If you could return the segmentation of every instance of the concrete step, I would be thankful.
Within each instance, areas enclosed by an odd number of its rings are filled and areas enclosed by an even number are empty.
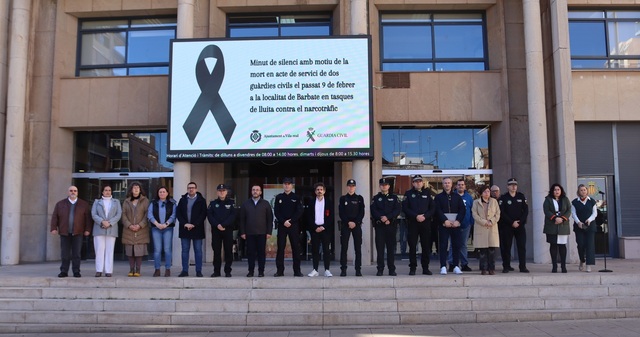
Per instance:
[[[494,322],[640,317],[640,278],[633,274],[599,274],[573,273],[568,275],[544,274],[525,274],[486,276],[473,275],[323,278],[246,278],[242,277],[224,278],[129,278],[121,276],[110,278],[66,278],[0,277],[0,333],[55,332],[178,332],[224,330],[267,330],[285,326],[292,329],[309,328],[392,326],[412,324]]]

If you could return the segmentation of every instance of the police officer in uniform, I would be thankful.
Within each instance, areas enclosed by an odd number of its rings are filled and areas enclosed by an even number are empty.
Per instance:
[[[419,237],[421,244],[421,256],[422,274],[429,275],[433,274],[429,271],[429,267],[431,248],[431,219],[435,211],[435,204],[430,194],[430,190],[424,187],[423,179],[421,175],[415,175],[412,179],[413,188],[406,191],[402,203],[402,207],[408,222],[408,237],[410,269],[409,275],[415,275],[417,264],[417,242]]]
[[[362,223],[364,216],[364,200],[362,196],[355,193],[356,189],[356,181],[353,179],[349,179],[346,184],[348,189],[348,193],[340,197],[339,202],[339,216],[341,220],[341,230],[340,234],[341,246],[341,253],[340,257],[341,269],[341,278],[347,275],[346,271],[347,267],[347,252],[350,235],[353,235],[353,239],[355,254],[355,264],[356,276],[362,276],[361,269],[361,256],[362,234]]]
[[[397,218],[401,211],[401,205],[397,196],[389,191],[390,185],[390,179],[384,178],[379,179],[380,188],[380,192],[373,197],[371,207],[371,215],[375,230],[375,240],[377,255],[377,276],[382,276],[384,268],[384,255],[386,247],[387,259],[387,264],[390,276],[396,276],[395,267],[395,254],[396,240]]]
[[[217,277],[221,276],[221,258],[222,248],[224,245],[225,268],[224,266],[225,277],[231,277],[231,266],[233,259],[233,250],[232,252],[234,223],[236,215],[235,204],[233,199],[227,198],[228,186],[220,183],[217,187],[217,199],[211,201],[207,210],[207,217],[211,226],[212,238],[211,244],[214,256],[213,263],[214,271],[211,277]]]
[[[518,253],[520,272],[529,273],[529,271],[526,267],[526,230],[525,226],[528,215],[528,207],[526,198],[523,193],[517,192],[518,183],[515,178],[510,178],[507,183],[508,185],[508,192],[502,195],[499,200],[501,215],[499,222],[500,247],[503,264],[503,273],[507,273],[515,270],[510,266],[511,258],[511,250],[513,239],[515,236]]]
[[[283,179],[283,184],[284,192],[277,195],[275,199],[274,212],[276,219],[276,227],[278,231],[277,238],[277,247],[276,264],[277,270],[274,276],[279,277],[284,276],[284,259],[287,235],[288,236],[292,251],[294,276],[298,277],[302,277],[300,266],[300,226],[299,221],[304,211],[300,197],[293,192],[293,180],[287,177]]]

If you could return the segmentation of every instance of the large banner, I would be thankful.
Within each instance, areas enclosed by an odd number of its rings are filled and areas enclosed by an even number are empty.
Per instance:
[[[242,159],[317,158],[372,158],[372,118],[370,36],[341,36],[318,38],[242,39],[172,40],[171,45],[168,160],[207,161]]]

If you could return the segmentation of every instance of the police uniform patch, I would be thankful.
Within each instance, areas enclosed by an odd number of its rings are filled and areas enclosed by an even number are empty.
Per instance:
[[[346,200],[344,204],[347,205],[348,205],[348,202]]]
[[[378,201],[382,201],[383,200],[380,196],[378,199]]]
[[[282,203],[282,200],[280,198],[279,203]]]
[[[226,210],[227,209],[230,209],[231,205],[225,205]]]
[[[215,204],[215,207],[218,208],[219,206],[219,204]]]
[[[414,194],[412,194],[411,197],[414,198],[417,196]]]
[[[512,203],[511,199],[510,201],[509,199],[507,202],[508,205],[511,205]]]

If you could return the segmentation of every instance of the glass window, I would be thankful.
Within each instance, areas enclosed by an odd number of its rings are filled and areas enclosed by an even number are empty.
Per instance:
[[[227,37],[263,37],[286,36],[331,36],[331,14],[304,14],[286,15],[266,14],[264,15],[229,15],[227,22]]]
[[[429,128],[399,127],[383,127],[382,132],[383,169],[418,170],[459,169],[490,169],[489,126],[471,126],[458,128],[440,127]]]
[[[488,66],[486,48],[485,19],[483,13],[383,13],[380,20],[381,32],[381,66],[383,71],[481,71],[486,70]]]
[[[569,11],[569,28],[572,68],[577,69],[597,69],[640,68],[640,11],[619,11]]]
[[[76,75],[81,77],[143,75],[168,74],[170,40],[176,37],[176,17],[162,17],[160,18],[126,19],[108,20],[81,20],[79,28],[79,47],[80,51]]]
[[[74,154],[75,160],[74,172],[83,173],[124,172],[169,172],[173,170],[173,164],[166,160],[167,132],[117,132],[75,132],[75,150]]]

